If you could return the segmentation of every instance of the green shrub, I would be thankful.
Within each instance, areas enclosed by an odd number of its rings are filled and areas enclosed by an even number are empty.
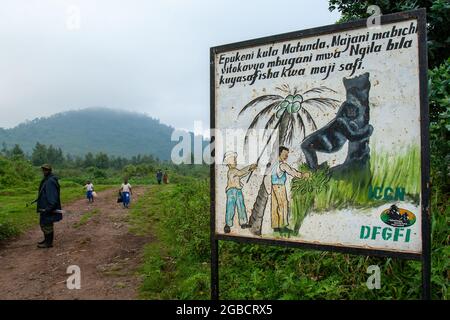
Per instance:
[[[22,187],[27,186],[33,181],[37,178],[37,172],[32,166],[30,162],[24,159],[17,158],[13,159],[8,159],[4,157],[0,156],[0,189],[8,188],[12,186],[17,187]]]

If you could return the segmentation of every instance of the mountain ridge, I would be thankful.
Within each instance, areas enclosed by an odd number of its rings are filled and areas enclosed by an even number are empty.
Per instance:
[[[19,144],[26,153],[31,153],[37,142],[63,149],[63,153],[78,156],[82,156],[89,152],[96,153],[103,152],[113,156],[131,157],[140,154],[151,154],[163,160],[169,160],[173,146],[179,142],[171,140],[171,135],[175,128],[162,123],[157,119],[141,113],[117,109],[112,109],[104,107],[91,107],[82,109],[68,111],[57,113],[48,117],[41,117],[21,123],[12,128],[0,128],[0,144],[5,143],[8,147]]]

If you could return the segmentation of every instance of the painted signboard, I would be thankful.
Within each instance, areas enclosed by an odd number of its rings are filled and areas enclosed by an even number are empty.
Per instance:
[[[423,113],[423,42],[420,37],[420,22],[413,16],[405,15],[383,20],[381,25],[369,28],[363,23],[339,25],[212,48],[212,128],[216,130],[214,176],[212,189],[215,238],[220,239],[237,238],[258,241],[317,245],[333,248],[350,248],[421,255],[422,251],[423,179],[427,177],[424,169],[423,146],[426,142],[423,133],[427,126]]]

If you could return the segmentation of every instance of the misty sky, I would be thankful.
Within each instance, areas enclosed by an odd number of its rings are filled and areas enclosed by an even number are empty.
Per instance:
[[[52,0],[2,0],[0,7],[0,127],[10,128],[21,122],[67,110],[99,106],[123,109],[145,113],[177,128],[192,129],[197,119],[209,126],[209,48],[213,46],[334,23],[339,17],[338,12],[329,13],[327,0],[198,0],[123,1],[101,0],[72,1]],[[78,21],[77,12],[81,15]]]

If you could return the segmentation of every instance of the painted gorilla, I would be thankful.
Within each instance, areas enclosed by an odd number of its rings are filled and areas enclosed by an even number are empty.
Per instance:
[[[348,168],[357,164],[362,165],[366,164],[370,156],[370,150],[368,145],[369,139],[373,131],[373,127],[369,123],[369,92],[370,88],[369,73],[366,73],[357,77],[349,79],[343,78],[343,82],[346,90],[346,100],[341,106],[337,113],[335,118],[326,125],[311,134],[305,138],[301,145],[302,150],[305,155],[307,164],[311,169],[316,170],[319,166],[316,152],[333,153],[341,149],[347,140],[349,141],[347,160],[339,167]]]

